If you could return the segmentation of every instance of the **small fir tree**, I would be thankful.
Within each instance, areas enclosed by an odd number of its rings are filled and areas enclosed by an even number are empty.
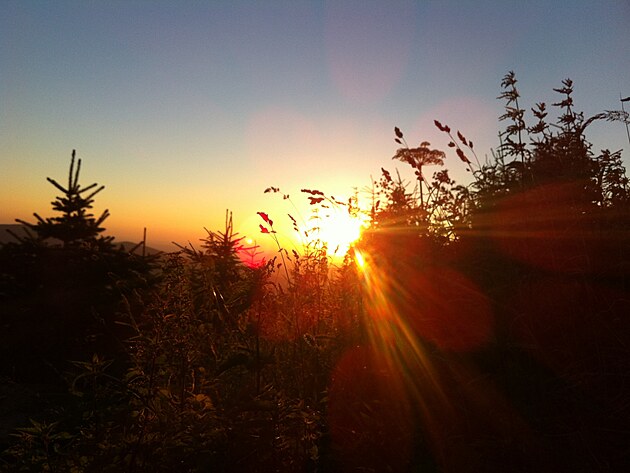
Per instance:
[[[46,179],[62,192],[52,203],[53,210],[60,215],[44,219],[35,212],[36,224],[17,219],[25,228],[25,233],[14,235],[18,240],[0,247],[0,320],[5,331],[0,335],[0,359],[8,360],[3,368],[25,379],[35,379],[46,370],[41,363],[62,365],[68,359],[90,356],[93,351],[112,352],[122,335],[115,321],[122,296],[147,287],[154,282],[155,256],[143,257],[128,252],[113,244],[113,237],[103,236],[103,222],[110,215],[106,209],[97,219],[91,212],[94,196],[105,188],[94,183],[84,188],[79,182],[81,164],[73,150],[67,188],[52,178]]]
[[[35,224],[16,219],[20,223],[35,232],[37,240],[44,241],[51,239],[59,240],[64,248],[85,245],[102,247],[111,245],[113,237],[104,237],[100,235],[105,229],[101,226],[110,213],[107,209],[97,218],[90,212],[95,196],[104,189],[104,186],[97,187],[97,182],[83,188],[79,182],[79,177],[81,166],[81,160],[76,161],[75,167],[76,150],[73,150],[68,179],[68,186],[64,187],[51,177],[46,179],[63,193],[52,202],[53,210],[62,215],[44,219],[39,214],[33,213],[37,220]]]

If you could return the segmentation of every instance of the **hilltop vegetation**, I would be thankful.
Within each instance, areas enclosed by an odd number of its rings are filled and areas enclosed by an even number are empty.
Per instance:
[[[412,183],[383,167],[380,179],[371,186],[368,209],[360,209],[357,202],[339,203],[319,190],[305,189],[313,206],[338,205],[351,213],[366,212],[370,225],[341,264],[333,266],[325,244],[307,244],[300,253],[278,246],[278,256],[264,261],[234,231],[230,213],[221,231],[208,231],[199,250],[189,245],[174,253],[144,257],[123,250],[102,234],[107,212],[97,218],[90,214],[92,199],[102,188],[79,186],[80,161],[72,159],[67,187],[48,179],[62,193],[53,206],[60,216],[24,224],[29,232],[0,248],[1,374],[17,394],[39,395],[39,404],[20,405],[33,420],[1,439],[0,471],[144,472],[175,471],[322,471],[621,471],[630,461],[630,416],[627,377],[630,367],[630,190],[619,150],[594,152],[586,137],[587,128],[599,120],[629,120],[626,114],[608,110],[589,118],[576,111],[569,79],[561,83],[557,123],[549,123],[546,104],[535,104],[530,125],[520,103],[513,72],[503,77],[501,97],[506,103],[501,144],[490,162],[479,162],[471,138],[436,120],[435,125],[448,138],[445,152],[425,143],[410,147],[403,132],[395,127],[396,161],[411,168]],[[450,159],[459,159],[470,169],[470,185],[457,185],[442,166]],[[275,216],[260,211],[262,233],[275,239]],[[426,166],[441,166],[429,178]]]

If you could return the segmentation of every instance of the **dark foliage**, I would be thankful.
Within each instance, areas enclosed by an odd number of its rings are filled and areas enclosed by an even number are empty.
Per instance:
[[[447,135],[459,158],[469,165],[475,180],[468,190],[456,189],[444,174],[436,173],[427,199],[418,198],[384,170],[380,186],[388,195],[405,195],[405,199],[392,200],[386,211],[377,214],[377,225],[363,240],[363,250],[374,257],[374,265],[388,283],[385,296],[399,315],[388,322],[414,334],[407,342],[410,351],[422,352],[421,366],[406,354],[396,362],[422,380],[404,382],[413,402],[421,410],[419,422],[437,468],[444,471],[548,471],[620,469],[628,468],[630,432],[625,426],[630,422],[626,377],[630,367],[630,325],[627,318],[630,308],[630,194],[620,151],[594,153],[584,134],[595,121],[622,117],[609,111],[586,118],[574,109],[572,81],[566,79],[557,91],[560,95],[558,123],[548,126],[546,104],[537,104],[532,111],[537,123],[529,128],[524,110],[520,108],[515,75],[509,72],[502,82],[507,111],[500,119],[510,120],[494,162],[474,165],[463,148],[472,154],[472,144],[459,131],[455,140],[450,127],[436,121],[436,127]],[[369,440],[365,452],[385,448]],[[396,218],[395,209],[405,209],[405,219]],[[403,134],[397,130],[397,143]]]
[[[370,227],[340,265],[334,265],[325,242],[315,241],[290,251],[281,245],[279,217],[259,211],[261,232],[277,245],[277,256],[259,261],[256,247],[246,248],[227,214],[224,231],[209,231],[199,247],[189,244],[158,260],[160,278],[147,285],[151,262],[125,254],[100,235],[107,212],[97,219],[88,213],[96,184],[81,190],[73,160],[67,189],[50,180],[64,194],[52,205],[63,216],[28,225],[30,236],[1,249],[3,321],[13,331],[2,346],[18,350],[11,359],[14,367],[23,364],[32,343],[44,344],[43,326],[53,334],[51,345],[40,357],[75,355],[56,351],[60,344],[81,348],[63,372],[67,388],[58,398],[47,397],[30,426],[18,429],[0,459],[1,471],[144,472],[181,471],[316,472],[374,471],[625,471],[630,464],[630,415],[627,377],[630,367],[630,193],[620,151],[595,153],[586,138],[587,127],[600,120],[627,120],[625,113],[608,111],[586,118],[574,106],[570,79],[561,83],[557,123],[549,124],[547,106],[540,102],[531,110],[535,123],[530,126],[512,71],[502,81],[506,128],[492,162],[479,163],[471,138],[436,120],[434,125],[448,137],[447,147],[470,172],[474,182],[467,186],[457,185],[443,168],[426,177],[426,165],[441,166],[449,156],[424,142],[410,149],[400,128],[394,128],[397,160],[412,167],[412,182],[383,168],[381,178],[370,187]],[[320,211],[337,205],[357,215],[356,197],[344,204],[320,191],[303,188],[316,219],[304,227],[289,214],[289,226],[304,237],[315,234]],[[126,332],[120,351],[87,350],[80,337],[92,339],[115,319]],[[265,193],[289,196],[270,186]],[[94,325],[92,314],[106,322]]]
[[[37,222],[33,224],[17,219],[27,229],[23,235],[15,235],[17,242],[4,244],[0,249],[0,318],[2,325],[0,352],[2,374],[22,380],[38,381],[59,378],[56,372],[70,358],[88,356],[95,349],[112,353],[121,347],[113,316],[122,294],[145,286],[151,278],[152,258],[142,258],[115,246],[112,237],[102,236],[102,224],[109,214],[106,210],[98,219],[89,213],[95,195],[103,189],[95,184],[82,188],[79,182],[80,160],[76,161],[73,150],[67,187],[62,186],[52,179],[47,180],[63,193],[51,204],[59,216],[43,219],[36,213]]]

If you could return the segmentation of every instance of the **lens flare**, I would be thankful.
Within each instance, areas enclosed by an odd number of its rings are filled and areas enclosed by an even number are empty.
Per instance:
[[[365,266],[365,259],[363,255],[359,249],[355,249],[354,255],[355,261],[359,269],[362,270]]]
[[[317,241],[326,246],[329,253],[333,255],[342,256],[346,254],[353,243],[354,243],[360,238],[363,227],[363,222],[359,217],[351,215],[346,211],[336,211],[328,215],[324,216],[318,218],[316,229],[311,235],[312,241]]]
[[[469,422],[473,422],[500,438],[508,433],[527,445],[531,435],[519,415],[491,383],[484,382],[478,368],[467,362],[462,353],[477,349],[491,338],[494,327],[489,301],[477,286],[455,269],[436,268],[428,256],[415,258],[410,255],[430,255],[430,245],[418,244],[417,239],[398,239],[390,231],[383,240],[390,246],[384,251],[376,244],[362,241],[352,250],[363,291],[365,342],[347,351],[334,369],[329,394],[329,421],[334,446],[347,469],[356,469],[367,465],[375,471],[407,471],[417,455],[425,455],[427,447],[445,471],[460,471],[476,461],[469,447],[475,440]],[[428,443],[419,445],[414,440],[418,429],[418,420]]]

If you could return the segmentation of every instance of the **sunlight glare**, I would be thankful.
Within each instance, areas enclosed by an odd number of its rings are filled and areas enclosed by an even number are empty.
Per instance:
[[[363,255],[357,248],[354,253],[354,257],[358,267],[362,270],[364,268],[366,263]]]
[[[342,256],[346,254],[352,244],[359,239],[363,227],[363,223],[360,218],[350,215],[346,212],[337,212],[320,219],[318,224],[319,230],[313,234],[314,238],[326,244],[330,253]]]

